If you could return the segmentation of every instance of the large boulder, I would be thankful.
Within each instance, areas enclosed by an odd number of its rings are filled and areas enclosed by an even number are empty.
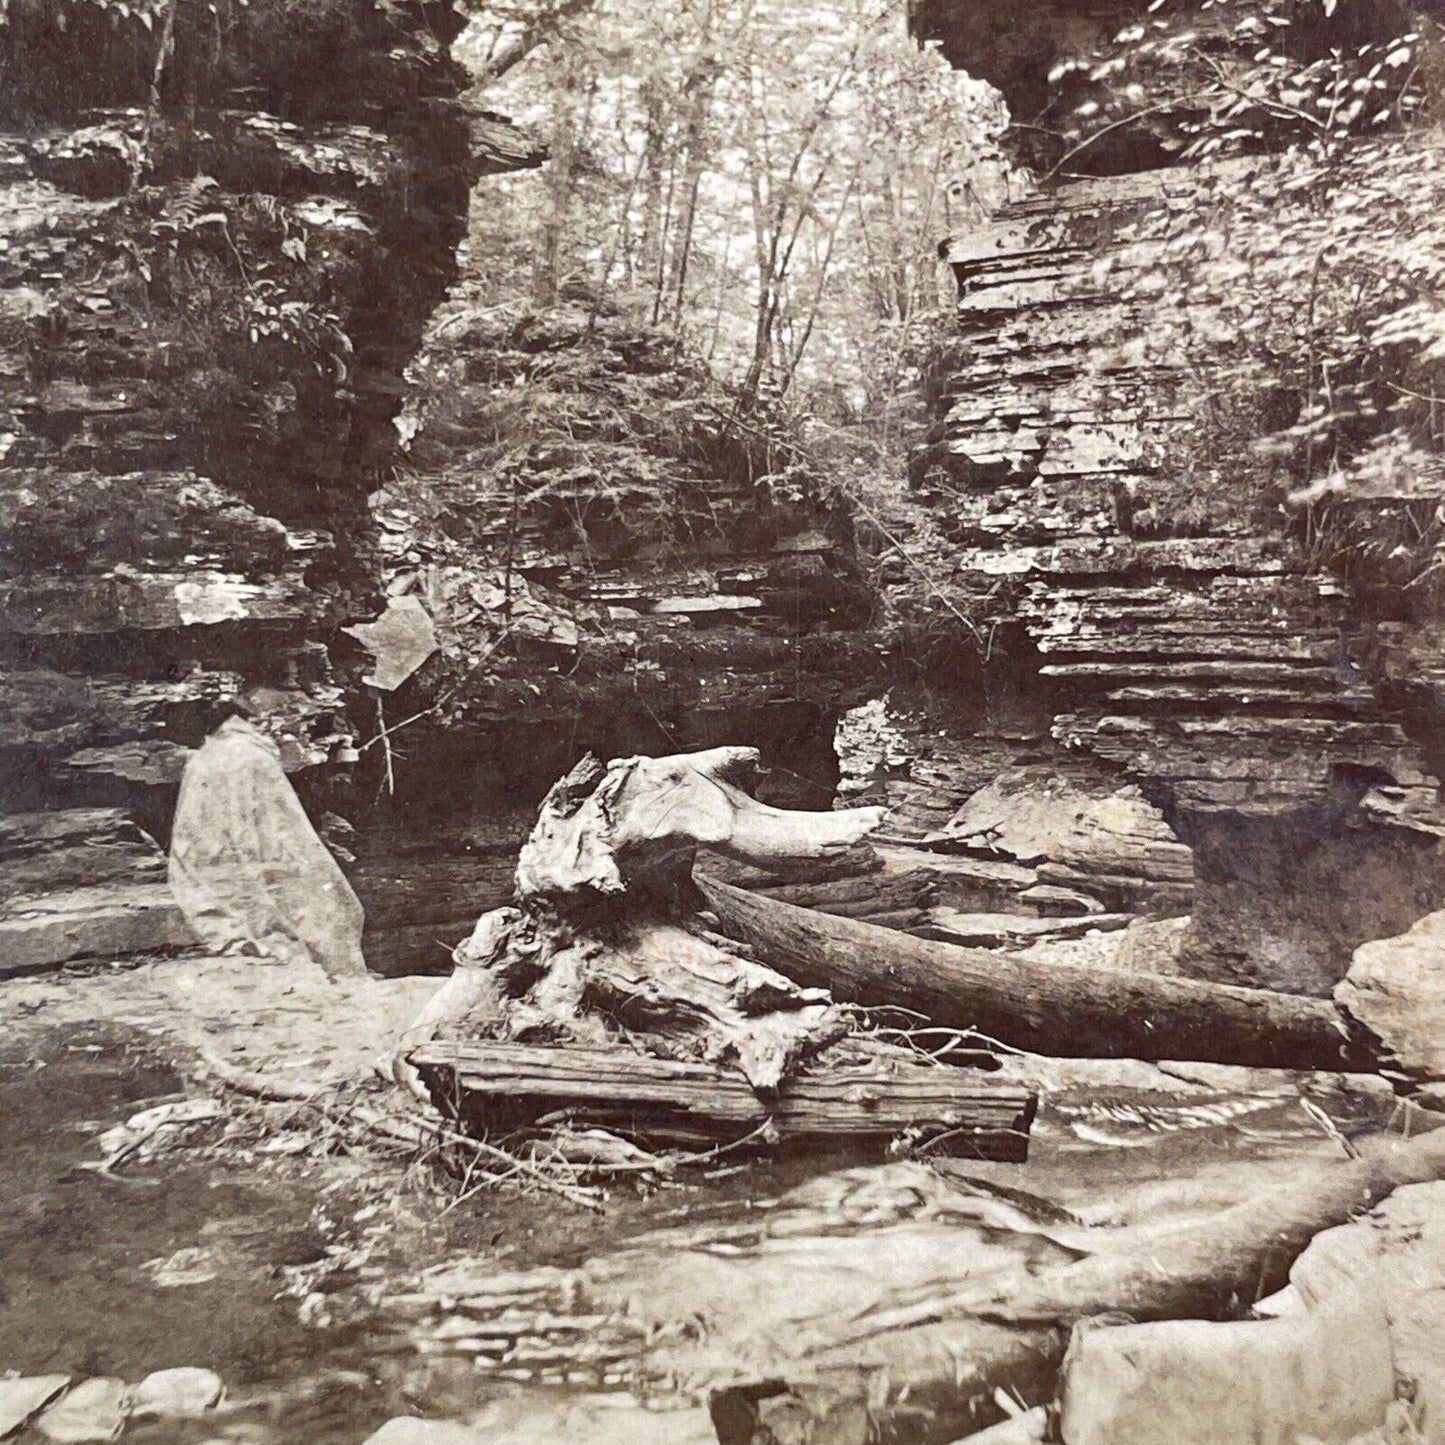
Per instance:
[[[1335,988],[1335,1000],[1348,1015],[1375,1036],[1400,1070],[1415,1079],[1445,1081],[1445,910],[1421,917],[1406,933],[1361,945],[1356,949],[1346,978]]]
[[[1445,1183],[1401,1187],[1368,1217],[1317,1235],[1291,1270],[1289,1287],[1269,1301],[1272,1318],[1229,1322],[1191,1320],[1077,1329],[1064,1365],[1061,1428],[1067,1445],[1268,1445],[1293,1445],[1303,1439],[1341,1445],[1385,1425],[1396,1399],[1411,1402],[1412,1438],[1433,1445],[1445,1445]]]
[[[1380,1422],[1394,1394],[1394,1375],[1384,1314],[1379,1299],[1364,1294],[1280,1320],[1219,1323],[1187,1320],[1077,1330],[1066,1359],[1062,1404],[1062,1432],[1067,1445],[1292,1445],[1303,1437],[1338,1445]]]

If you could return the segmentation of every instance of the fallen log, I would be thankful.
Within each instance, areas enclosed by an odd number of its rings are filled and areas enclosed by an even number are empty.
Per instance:
[[[903,1445],[941,1445],[1000,1416],[993,1393],[1002,1388],[1036,1400],[1051,1398],[1073,1324],[1114,1312],[1136,1320],[1236,1318],[1257,1300],[1282,1286],[1295,1259],[1318,1233],[1342,1224],[1404,1185],[1445,1178],[1445,1128],[1410,1140],[1376,1139],[1356,1158],[1326,1163],[1218,1213],[1210,1222],[1140,1229],[1075,1262],[1036,1271],[1023,1268],[976,1287],[928,1298],[842,1323],[828,1349],[781,1371],[779,1378],[742,1382],[715,1392],[710,1408],[721,1445],[743,1445],[774,1438],[773,1425],[786,1426],[788,1441],[813,1445],[841,1438],[884,1439]]]
[[[1367,1071],[1376,1066],[1368,1051],[1351,1036],[1339,1012],[1329,1000],[1076,964],[1034,962],[1017,956],[930,941],[855,920],[821,914],[730,887],[700,872],[695,879],[726,935],[742,941],[800,985],[827,988],[839,999],[873,1006],[902,1006],[918,1011],[937,1025],[976,1030],[1009,1046],[1041,1054],[1213,1062],[1293,1069]]]
[[[929,1152],[1008,1161],[1024,1161],[1037,1098],[1023,1088],[974,1072],[888,1060],[849,1065],[834,1064],[783,1080],[773,1098],[761,1098],[739,1072],[709,1064],[659,1058],[619,1049],[549,1048],[500,1043],[434,1041],[412,1051],[410,1062],[430,1088],[434,1100],[470,1128],[494,1136],[529,1127],[563,1110],[583,1125],[602,1127],[650,1146],[704,1146],[735,1141],[753,1133],[783,1145],[885,1144],[905,1132]]]
[[[777,900],[839,916],[857,918],[885,926],[915,928],[925,926],[930,912],[938,902],[937,878],[925,870],[903,874],[876,873],[814,883],[769,885],[755,890]],[[905,920],[901,925],[893,921],[899,918]]]

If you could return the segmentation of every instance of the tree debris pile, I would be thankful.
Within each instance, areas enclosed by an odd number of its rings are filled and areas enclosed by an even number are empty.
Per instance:
[[[846,905],[826,914],[785,899],[837,887],[827,881],[746,891],[721,880],[714,857],[756,883],[804,861],[836,869],[882,819],[877,808],[810,813],[761,806],[738,785],[758,763],[753,750],[725,748],[665,758],[586,759],[553,787],[518,861],[515,904],[485,914],[456,955],[457,969],[404,1039],[395,1063],[398,1079],[479,1127],[512,1127],[574,1111],[594,1124],[627,1122],[668,1141],[715,1138],[723,1125],[791,1119],[797,1135],[826,1134],[803,1085],[789,1082],[825,1065],[882,1069],[892,1077],[890,1105],[864,1099],[875,1126],[839,1125],[841,1132],[887,1134],[910,1090],[910,1063],[884,1030],[834,1002],[916,1018],[925,1033],[951,1036],[940,1052],[993,1065],[992,1047],[1058,1056],[1177,1060],[1321,1071],[1392,1071],[1403,1088],[1431,1087],[1438,1077],[1431,1044],[1408,1020],[1437,1017],[1439,988],[1408,956],[1392,967],[1370,964],[1415,938],[1366,947],[1335,1000],[1193,979],[1170,972],[975,948],[851,916]],[[721,1069],[736,1069],[757,1097],[732,1089]],[[919,1100],[947,1086],[919,1076]],[[955,1080],[958,1109],[970,1087]],[[770,1117],[757,1101],[778,1100]]]
[[[479,1128],[505,1130],[566,1116],[615,1128],[651,1143],[734,1141],[749,1134],[774,1141],[908,1137],[914,1145],[1022,1158],[1033,1107],[1028,1091],[975,1074],[925,1063],[898,1046],[862,1034],[824,988],[802,988],[708,926],[690,875],[695,852],[703,846],[755,867],[835,857],[855,846],[881,819],[876,809],[815,813],[772,809],[753,800],[739,785],[759,762],[751,749],[729,748],[666,758],[586,759],[552,789],[518,863],[516,905],[486,914],[457,953],[457,971],[403,1040],[397,1062],[398,1077]]]

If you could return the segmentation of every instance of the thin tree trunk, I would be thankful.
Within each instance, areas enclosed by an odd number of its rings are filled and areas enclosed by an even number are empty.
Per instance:
[[[700,185],[708,157],[708,130],[719,70],[717,58],[710,54],[704,56],[683,87],[688,99],[684,136],[685,158],[682,187],[682,214],[679,224],[679,236],[674,245],[669,290],[671,298],[671,320],[675,331],[680,329],[685,307],[686,283],[696,219]],[[710,7],[704,33],[704,43],[708,40],[711,27]]]
[[[557,6],[497,48],[485,63],[477,81],[480,86],[490,84],[499,79],[539,47],[552,38],[563,23],[590,9],[597,0],[562,0]]]
[[[557,300],[561,254],[568,223],[579,128],[583,121],[577,90],[578,78],[576,61],[568,57],[560,67],[564,97],[551,138],[547,175],[545,212],[540,226],[532,273],[532,294],[534,303],[540,307],[552,306]]]
[[[801,337],[792,348],[783,384],[784,395],[791,389],[800,363],[812,336],[823,295],[828,285],[831,263],[840,227],[857,180],[856,170],[850,177],[846,191],[838,206],[829,229],[808,313]]]
[[[643,179],[643,201],[642,228],[636,255],[636,273],[649,278],[655,273],[661,221],[664,141],[664,120],[660,104],[655,93],[649,89],[646,100],[646,135],[639,172]],[[633,272],[629,269],[629,280],[633,280]]]
[[[665,279],[676,182],[676,151],[668,155],[666,191],[662,206],[662,215],[653,285],[653,302],[650,321],[655,325],[660,321],[665,290]]]

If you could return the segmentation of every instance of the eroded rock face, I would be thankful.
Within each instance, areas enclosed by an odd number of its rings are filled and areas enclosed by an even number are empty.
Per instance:
[[[472,114],[458,101],[467,78],[447,51],[464,18],[441,0],[374,4],[367,0],[190,0],[122,5],[19,0],[0,11],[0,757],[7,808],[31,810],[99,803],[128,805],[153,830],[163,830],[184,759],[218,721],[223,699],[260,687],[269,723],[291,770],[322,764],[352,731],[343,691],[363,662],[353,647],[331,657],[339,622],[373,613],[379,573],[366,497],[396,457],[394,418],[423,325],[452,278],[475,175],[539,161],[537,149],[495,118]]]
[[[770,803],[826,809],[837,774],[832,731],[839,710],[870,695],[885,665],[874,592],[854,545],[850,517],[785,429],[765,414],[730,421],[734,398],[665,330],[632,321],[603,295],[534,308],[519,298],[498,305],[486,251],[470,247],[463,277],[436,315],[416,370],[426,380],[404,422],[413,430],[403,471],[372,497],[385,584],[393,602],[422,607],[433,621],[441,648],[383,702],[388,723],[426,713],[399,738],[394,794],[386,794],[376,747],[364,756],[390,813],[386,841],[361,862],[357,887],[368,909],[368,960],[383,968],[440,968],[479,910],[511,897],[513,858],[549,785],[589,751],[605,757],[746,745],[761,749],[770,772],[757,795]]]
[[[1179,842],[1160,813],[1132,786],[1087,790],[1074,779],[1051,768],[1013,768],[973,794],[935,839],[981,850],[1039,869],[1042,887],[1078,887],[1126,906],[1164,909],[1187,902],[1192,878],[1191,851]]]
[[[443,635],[443,655],[417,679],[418,698],[446,694],[452,737],[483,737],[490,752],[503,753],[516,717],[575,736],[577,745],[606,753],[761,740],[744,722],[713,736],[700,721],[795,706],[831,713],[843,699],[862,700],[881,668],[873,613],[876,601],[853,545],[852,519],[793,435],[766,413],[735,419],[733,396],[667,332],[615,313],[606,295],[542,308],[494,302],[479,255],[435,319],[420,366],[431,380],[416,407],[407,473],[374,497],[388,591],[422,601]],[[603,718],[617,721],[618,735],[601,735]]]
[[[1043,0],[1024,9],[978,0],[916,0],[911,7],[911,24],[920,38],[940,44],[951,64],[1001,89],[1014,116],[1034,121],[1013,138],[1016,145],[1035,164],[1055,157],[1060,146],[1047,130],[1051,110],[1059,104],[1059,85],[1055,67],[1100,45],[1145,8],[1134,0],[1093,0],[1085,6],[1074,0]]]
[[[1049,714],[1052,742],[1135,783],[1195,852],[1194,931],[1184,957],[1195,971],[1304,992],[1328,992],[1359,942],[1408,925],[1445,886],[1431,716],[1418,703],[1434,689],[1420,622],[1377,624],[1383,611],[1420,610],[1382,577],[1350,578],[1308,547],[1262,478],[1245,470],[1217,476],[1181,465],[1200,388],[1183,355],[1161,344],[1184,310],[1207,319],[1209,295],[1169,296],[1150,286],[1149,216],[1226,203],[1231,187],[1250,184],[1253,161],[1218,165],[1071,182],[1005,206],[993,224],[953,244],[948,255],[959,283],[959,337],[940,358],[933,429],[913,457],[914,495],[952,546],[952,579],[978,629],[1003,628],[1016,653],[1036,663],[1028,689]]]
[[[324,758],[339,706],[323,644],[338,618],[366,607],[373,582],[364,495],[393,457],[400,375],[452,273],[473,171],[467,117],[455,104],[463,77],[444,49],[461,22],[447,5],[374,6],[353,0],[209,6],[181,1],[175,6],[11,5],[5,15],[0,155],[5,243],[0,258],[0,528],[4,543],[3,690],[18,718],[16,776],[68,782],[67,758],[89,743],[86,774],[161,783],[175,771],[158,763],[143,780],[95,749],[199,742],[233,676],[294,691],[296,764]]]

